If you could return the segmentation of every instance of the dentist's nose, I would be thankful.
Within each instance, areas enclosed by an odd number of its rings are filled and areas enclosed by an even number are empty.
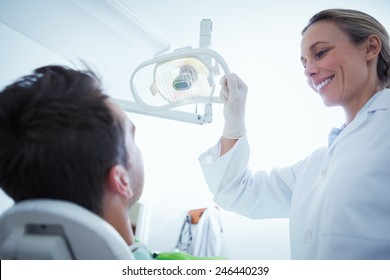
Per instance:
[[[307,60],[306,65],[304,72],[304,75],[308,78],[310,78],[318,74],[319,70],[315,62],[308,61]]]

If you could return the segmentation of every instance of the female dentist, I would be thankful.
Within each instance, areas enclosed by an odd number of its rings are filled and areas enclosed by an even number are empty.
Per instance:
[[[221,96],[225,101],[224,110],[225,124],[222,136],[218,144],[200,156],[199,160],[208,185],[215,197],[215,202],[224,208],[252,218],[290,217],[291,259],[390,259],[390,55],[389,36],[384,27],[370,15],[354,10],[332,9],[322,11],[312,17],[302,32],[301,59],[309,85],[322,99],[326,106],[342,106],[346,117],[345,124],[340,128],[334,128],[330,133],[328,146],[314,151],[310,156],[287,168],[275,168],[269,173],[261,171],[252,173],[248,168],[249,151],[244,120],[247,86],[235,73],[222,78]]]

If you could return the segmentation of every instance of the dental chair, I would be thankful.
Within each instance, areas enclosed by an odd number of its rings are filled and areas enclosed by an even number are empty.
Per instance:
[[[39,199],[37,200],[29,200],[17,203],[3,213],[0,217],[0,259],[22,259],[26,260],[37,259],[45,260],[54,259],[68,260],[73,259],[95,260],[100,259],[106,260],[119,259],[134,259],[133,254],[124,240],[116,230],[108,223],[97,215],[74,203],[59,200]]]

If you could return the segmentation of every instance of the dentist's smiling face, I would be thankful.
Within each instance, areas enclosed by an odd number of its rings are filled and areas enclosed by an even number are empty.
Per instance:
[[[320,21],[311,25],[303,35],[301,43],[301,60],[305,70],[304,72],[308,80],[308,84],[322,97],[326,106],[342,106],[346,109],[354,105],[355,99],[359,100],[359,95],[364,93],[368,77],[368,69],[365,57],[364,46],[353,44],[347,35],[338,28],[335,23],[328,21]]]

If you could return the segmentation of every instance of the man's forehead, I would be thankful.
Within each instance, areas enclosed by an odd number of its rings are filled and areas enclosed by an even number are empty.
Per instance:
[[[121,121],[124,122],[127,117],[122,109],[113,99],[109,98],[106,101],[113,114]]]
[[[113,99],[109,98],[107,99],[107,103],[111,110],[113,114],[114,118],[116,118],[121,124],[125,131],[130,131],[133,135],[135,132],[135,126],[133,123],[118,103],[116,103]]]

